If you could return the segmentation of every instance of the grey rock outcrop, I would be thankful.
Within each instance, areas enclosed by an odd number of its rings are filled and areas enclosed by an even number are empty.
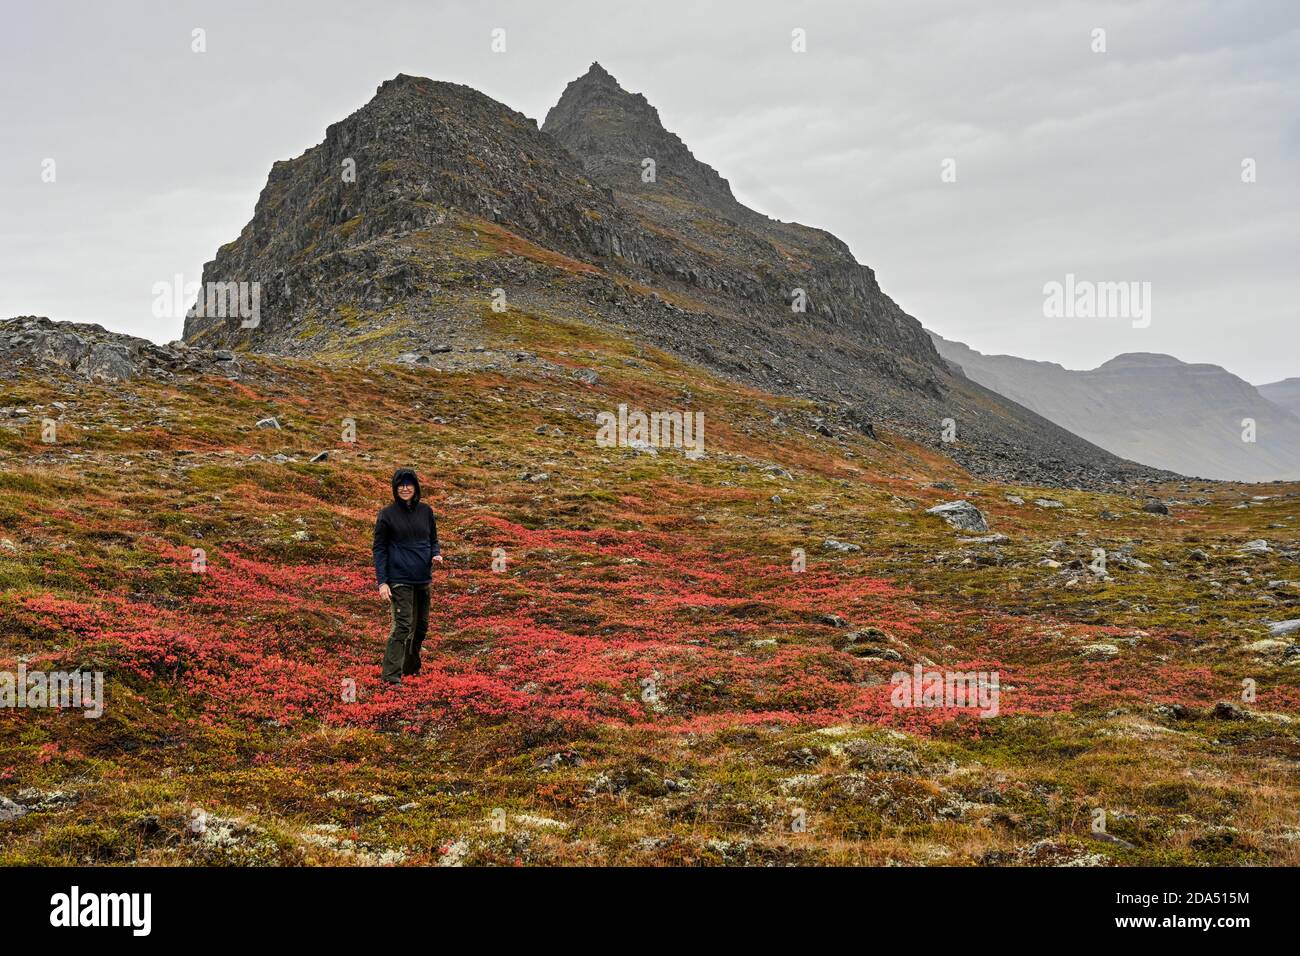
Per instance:
[[[23,367],[46,370],[59,369],[91,381],[114,382],[145,376],[163,378],[178,374],[216,373],[235,376],[239,369],[239,361],[233,353],[192,348],[184,344],[161,346],[147,340],[109,331],[98,325],[55,321],[45,317],[22,316],[0,321],[0,374],[9,374]]]

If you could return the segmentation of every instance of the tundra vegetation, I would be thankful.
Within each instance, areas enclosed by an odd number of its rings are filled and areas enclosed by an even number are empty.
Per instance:
[[[634,864],[1105,865],[1300,864],[1300,657],[1292,635],[1271,636],[1267,623],[1297,618],[1297,486],[1184,482],[1100,491],[1014,485],[973,477],[940,452],[878,426],[875,441],[806,399],[776,397],[561,315],[482,314],[500,340],[532,357],[517,364],[508,351],[447,352],[422,365],[241,355],[237,378],[201,372],[100,383],[12,368],[0,380],[0,668],[104,672],[104,712],[0,709],[0,864]],[[398,689],[378,680],[387,620],[368,566],[369,529],[398,463],[421,470],[449,560],[437,573],[425,669]],[[704,456],[597,444],[597,414],[619,407],[704,413],[710,431]],[[890,705],[890,676],[915,665],[1000,675],[998,715]],[[969,536],[926,510],[958,498],[979,507],[993,534]],[[57,420],[57,441],[42,441],[43,419]],[[355,421],[355,442],[341,440],[343,420]]]

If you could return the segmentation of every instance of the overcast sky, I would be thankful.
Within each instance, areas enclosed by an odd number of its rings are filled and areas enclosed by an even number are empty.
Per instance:
[[[644,2],[256,2],[6,3],[0,42],[0,215],[0,316],[41,313],[165,341],[180,336],[181,318],[154,318],[152,286],[177,274],[197,282],[203,264],[248,221],[272,163],[320,143],[326,126],[365,104],[381,82],[401,72],[466,83],[541,121],[566,84],[597,59],[629,90],[643,93],[698,157],[727,177],[740,200],[774,217],[826,228],[845,240],[895,300],[929,328],[985,352],[1002,352],[1089,369],[1121,352],[1150,351],[1221,365],[1257,384],[1300,374],[1300,4],[1292,0],[947,0],[943,2]],[[1151,282],[1151,325],[1113,318],[1045,318],[1043,286],[1071,273],[1081,280]],[[492,29],[506,30],[506,52],[491,52]],[[206,53],[192,52],[193,29],[206,30]],[[807,52],[790,49],[795,28],[806,31]],[[956,182],[941,181],[941,163],[955,159]],[[1242,182],[1244,159],[1255,160],[1256,182]],[[42,182],[46,159],[54,159],[55,182]],[[1105,30],[1105,52],[1093,52],[1097,28]]]

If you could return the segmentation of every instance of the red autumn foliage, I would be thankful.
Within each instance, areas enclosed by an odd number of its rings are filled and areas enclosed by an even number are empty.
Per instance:
[[[7,610],[33,633],[57,635],[69,658],[94,660],[115,678],[174,683],[200,704],[203,721],[317,721],[420,731],[439,721],[468,718],[649,725],[695,731],[770,722],[824,725],[856,719],[928,734],[941,727],[978,735],[981,723],[970,711],[893,707],[889,675],[908,666],[836,650],[837,628],[819,619],[829,613],[943,663],[944,670],[1000,672],[1002,714],[1040,714],[1111,703],[1210,703],[1233,689],[1206,669],[1152,663],[1137,654],[1106,663],[1082,663],[1062,633],[1079,642],[1103,640],[1120,629],[1061,624],[1050,641],[1041,622],[922,606],[907,592],[845,566],[794,573],[781,563],[710,553],[667,533],[611,530],[532,530],[495,517],[478,517],[465,531],[473,546],[451,551],[449,569],[437,573],[423,672],[396,689],[381,684],[378,666],[388,624],[363,553],[340,555],[337,563],[295,565],[230,551],[209,553],[206,573],[188,581],[190,551],[160,550],[151,591],[127,583],[74,600],[45,596],[20,598]],[[489,552],[503,546],[511,556],[507,573],[492,572]],[[1278,691],[1276,705],[1297,705]],[[176,579],[198,587],[167,589]],[[343,693],[355,681],[355,701]]]

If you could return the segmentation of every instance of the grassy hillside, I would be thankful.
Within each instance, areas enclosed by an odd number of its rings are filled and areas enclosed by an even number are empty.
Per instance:
[[[510,312],[489,321],[541,361],[455,370],[245,358],[242,379],[139,380],[111,386],[25,375],[0,382],[0,407],[28,409],[0,422],[0,669],[97,669],[107,673],[105,715],[0,709],[0,794],[21,810],[0,821],[0,863],[401,863],[1300,864],[1300,656],[1268,638],[1265,622],[1298,617],[1297,486],[1170,485],[1170,516],[1144,513],[1139,496],[1015,488],[972,479],[943,456],[892,434],[819,433],[812,404],[750,390],[587,327]],[[369,570],[369,532],[396,465],[416,466],[439,518],[447,566],[437,569],[425,670],[398,689],[378,681],[388,617]],[[706,457],[596,447],[595,414],[618,407],[705,412]],[[890,674],[917,664],[1001,673],[1000,715],[891,706]],[[979,505],[1004,541],[969,543],[925,508],[961,497]],[[58,443],[42,444],[39,421],[58,417]],[[1097,547],[1109,551],[1105,578],[1087,569]],[[1239,554],[1241,544],[1261,537],[1270,551]],[[1106,837],[1091,832],[1097,808],[1106,811]],[[355,442],[342,441],[343,419],[355,420]],[[204,549],[206,570],[192,570],[193,549]]]

